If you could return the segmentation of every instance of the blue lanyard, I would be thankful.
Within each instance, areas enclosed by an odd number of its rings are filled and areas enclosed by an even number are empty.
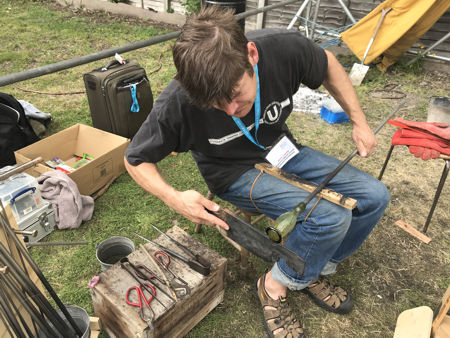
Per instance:
[[[255,108],[255,138],[254,138],[241,120],[242,119],[232,116],[232,118],[236,124],[246,137],[253,143],[259,147],[264,150],[265,148],[257,142],[257,133],[259,126],[261,112],[260,97],[260,90],[259,81],[258,68],[256,64],[254,67],[257,81],[257,87],[255,100],[254,104]]]

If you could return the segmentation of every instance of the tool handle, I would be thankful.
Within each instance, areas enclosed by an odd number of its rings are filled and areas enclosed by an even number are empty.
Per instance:
[[[364,65],[365,60],[370,49],[376,36],[381,25],[385,17],[392,9],[392,8],[387,9],[389,10],[385,10],[383,7],[382,11],[381,16],[378,22],[374,32],[365,51],[361,64]]]

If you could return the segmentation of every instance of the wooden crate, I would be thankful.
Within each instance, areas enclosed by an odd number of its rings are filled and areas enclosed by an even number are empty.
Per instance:
[[[179,300],[175,303],[156,289],[157,298],[165,305],[167,309],[154,300],[150,303],[154,313],[153,327],[149,328],[145,322],[140,318],[137,307],[128,305],[125,300],[125,296],[129,287],[138,285],[137,283],[119,264],[115,264],[110,268],[100,274],[100,281],[91,291],[95,315],[100,318],[103,326],[110,336],[123,337],[182,337],[190,330],[223,300],[225,284],[226,266],[226,259],[204,245],[178,227],[175,226],[168,230],[167,234],[189,248],[194,252],[203,256],[212,263],[210,275],[204,276],[191,269],[184,263],[175,258],[171,258],[170,268],[178,276],[187,282],[191,290],[191,294],[187,297]],[[153,271],[156,272],[147,255],[140,248],[127,257],[134,264],[143,264]],[[161,235],[155,241],[180,254],[187,257],[178,247],[165,237]],[[160,249],[149,242],[144,248],[152,255]],[[167,287],[162,287],[166,292],[171,293]]]

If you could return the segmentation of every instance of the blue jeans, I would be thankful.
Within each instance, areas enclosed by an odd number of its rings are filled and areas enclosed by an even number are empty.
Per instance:
[[[322,198],[305,221],[306,216],[317,201],[316,197],[308,204],[304,212],[298,216],[295,228],[287,237],[285,245],[296,253],[306,261],[306,267],[304,273],[300,275],[288,266],[283,258],[279,260],[272,269],[272,277],[278,282],[294,290],[301,290],[321,274],[329,274],[335,271],[336,265],[359,248],[382,216],[389,202],[389,194],[383,183],[354,167],[347,164],[326,186],[346,196],[357,200],[357,207],[353,210],[349,210],[323,199]],[[281,214],[292,210],[297,204],[305,199],[309,193],[292,185],[267,174],[262,174],[255,183],[252,192],[252,199],[256,205],[266,216],[275,219]],[[306,147],[301,147],[300,152],[285,165],[282,169],[299,177],[318,184],[339,165],[340,160]],[[218,197],[248,211],[257,211],[250,199],[250,190],[255,179],[260,172],[256,169],[250,169],[231,185],[227,191]]]

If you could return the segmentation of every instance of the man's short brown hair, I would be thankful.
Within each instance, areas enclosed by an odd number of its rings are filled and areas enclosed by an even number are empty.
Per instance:
[[[215,6],[209,6],[188,18],[182,30],[173,47],[173,57],[177,72],[175,77],[188,93],[193,104],[203,109],[210,108],[216,103],[231,102],[233,94],[233,90],[246,71],[251,76],[253,76],[253,68],[248,58],[247,40],[241,27],[234,18],[232,9]]]

